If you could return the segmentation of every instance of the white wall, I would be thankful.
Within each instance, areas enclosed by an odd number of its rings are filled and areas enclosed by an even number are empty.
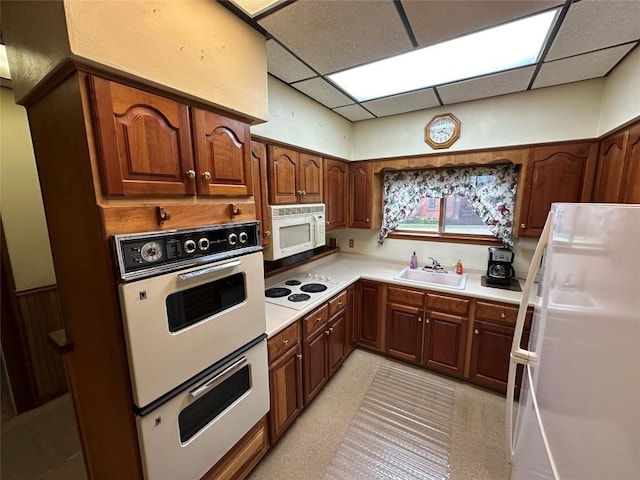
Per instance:
[[[604,135],[619,126],[635,118],[640,116],[640,48],[636,48],[604,81],[604,86],[602,98],[602,105],[599,123],[598,136]]]
[[[55,284],[56,282],[44,211],[29,128],[25,109],[15,104],[11,89],[2,87],[1,91],[0,118],[0,206],[6,241],[17,291]]]
[[[251,134],[305,148],[325,154],[351,160],[352,123],[273,77],[269,76],[268,86],[269,102],[269,122],[251,127]]]
[[[603,78],[467,102],[382,118],[362,121],[354,124],[353,160],[427,154],[436,152],[424,142],[424,127],[435,114],[452,112],[462,123],[460,138],[446,151],[451,152],[476,149],[589,138],[597,137],[603,82]]]

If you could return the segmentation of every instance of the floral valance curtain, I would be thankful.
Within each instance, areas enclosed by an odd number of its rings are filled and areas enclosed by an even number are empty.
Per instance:
[[[423,197],[439,198],[450,196],[466,196],[469,203],[484,222],[489,230],[507,245],[513,246],[512,227],[518,171],[518,167],[513,165],[441,169],[431,169],[408,171],[393,171],[384,173],[383,197],[383,218],[379,239],[380,243],[406,218],[413,212]]]

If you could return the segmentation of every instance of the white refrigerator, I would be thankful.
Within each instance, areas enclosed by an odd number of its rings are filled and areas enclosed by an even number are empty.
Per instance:
[[[640,480],[640,205],[559,203],[553,205],[534,255],[525,286],[512,346],[507,395],[506,432],[512,480],[554,479],[559,480]],[[538,288],[528,349],[519,348],[529,295],[532,288]],[[519,399],[513,398],[517,369],[524,370]],[[533,283],[540,268],[539,285]]]

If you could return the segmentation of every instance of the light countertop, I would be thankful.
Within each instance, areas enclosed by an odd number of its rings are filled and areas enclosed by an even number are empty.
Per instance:
[[[265,302],[267,335],[271,337],[298,319],[310,312],[359,279],[363,279],[438,292],[515,304],[519,304],[522,296],[521,292],[512,291],[489,287],[482,287],[481,282],[481,277],[484,272],[468,271],[466,287],[462,290],[444,286],[428,285],[421,285],[408,281],[393,279],[406,265],[406,263],[389,261],[369,256],[339,252],[272,277],[265,279],[266,287],[279,283],[295,274],[311,272],[320,275],[329,275],[333,280],[341,282],[340,289],[327,295],[318,295],[301,310],[297,310]],[[535,305],[535,288],[533,288],[529,300],[529,305]],[[521,287],[524,287],[524,281],[519,280]]]

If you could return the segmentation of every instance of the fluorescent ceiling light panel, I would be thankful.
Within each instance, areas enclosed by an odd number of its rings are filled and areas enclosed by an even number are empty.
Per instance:
[[[6,49],[5,45],[0,44],[0,77],[8,79],[11,79]]]
[[[241,9],[248,15],[252,18],[264,12],[274,6],[280,3],[283,3],[284,0],[231,0],[232,4],[233,3]]]
[[[390,58],[329,75],[329,79],[359,101],[364,101],[506,70],[535,63],[538,59],[551,26],[558,12],[557,9],[513,22]]]

